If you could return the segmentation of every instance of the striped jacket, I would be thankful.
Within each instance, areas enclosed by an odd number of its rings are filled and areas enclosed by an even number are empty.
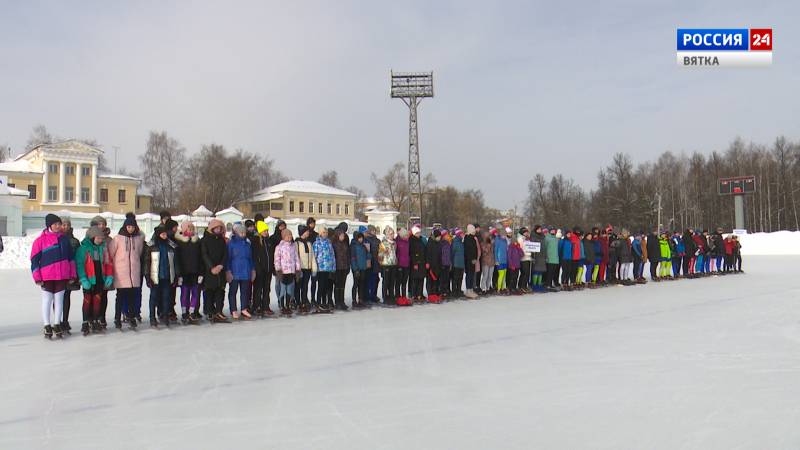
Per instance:
[[[49,230],[45,229],[36,239],[33,244],[30,258],[32,275],[35,282],[58,280],[68,280],[76,278],[76,268],[73,254],[69,238],[61,233],[54,233]]]

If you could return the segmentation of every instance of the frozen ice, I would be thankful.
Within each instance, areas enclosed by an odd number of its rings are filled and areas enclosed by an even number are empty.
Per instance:
[[[197,448],[398,449],[590,448],[599,449],[795,449],[800,447],[800,332],[798,325],[800,290],[790,275],[800,261],[798,256],[745,257],[745,274],[565,293],[493,298],[398,309],[383,309],[227,324],[116,331],[83,337],[76,331],[80,321],[79,302],[72,301],[73,337],[48,342],[40,336],[39,295],[26,270],[0,270],[0,351],[3,379],[0,385],[0,449],[120,449]]]

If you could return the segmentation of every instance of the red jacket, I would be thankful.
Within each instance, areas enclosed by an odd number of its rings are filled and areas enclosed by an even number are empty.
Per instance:
[[[734,250],[735,245],[733,240],[725,240],[724,243],[724,251],[726,255],[732,255]]]
[[[570,237],[570,241],[572,245],[572,260],[577,261],[581,259],[581,238],[574,233]]]

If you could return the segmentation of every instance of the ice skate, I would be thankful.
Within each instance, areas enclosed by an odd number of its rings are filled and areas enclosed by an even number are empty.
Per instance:
[[[51,325],[48,325],[44,326],[44,337],[47,339],[52,339],[53,335],[53,329]]]

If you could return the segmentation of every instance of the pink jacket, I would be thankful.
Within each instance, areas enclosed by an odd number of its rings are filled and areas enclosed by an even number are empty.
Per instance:
[[[284,274],[292,274],[301,270],[299,258],[296,247],[293,242],[288,242],[282,240],[276,248],[275,250],[274,263],[275,270],[283,273]]]
[[[118,234],[109,243],[108,250],[112,260],[113,266],[113,284],[115,288],[135,288],[140,287],[142,278],[141,274],[144,243],[144,237],[140,234],[129,236]]]
[[[77,278],[76,269],[70,239],[61,233],[54,233],[46,229],[36,239],[33,244],[30,256],[32,275],[35,282],[57,280],[69,280]]]

